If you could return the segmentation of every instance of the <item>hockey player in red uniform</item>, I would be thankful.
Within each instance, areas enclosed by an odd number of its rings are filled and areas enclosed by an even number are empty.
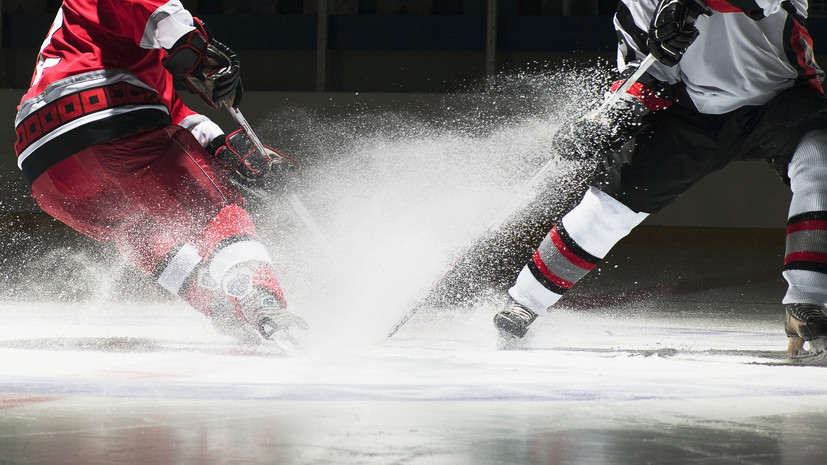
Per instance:
[[[234,52],[219,42],[176,0],[64,0],[41,48],[30,87],[20,103],[15,122],[17,137],[15,149],[19,166],[31,184],[32,196],[42,210],[78,231],[100,241],[113,241],[127,260],[156,279],[160,285],[212,319],[217,329],[246,343],[274,345],[287,349],[300,341],[296,338],[307,329],[304,321],[289,312],[269,256],[244,205],[244,199],[232,181],[246,183],[261,181],[271,163],[280,160],[273,152],[248,154],[250,143],[242,131],[226,136],[217,124],[183,105],[172,84],[178,78],[212,107],[238,104],[242,95],[239,62]]]
[[[552,306],[619,241],[650,214],[657,212],[703,177],[735,160],[768,160],[792,189],[792,200],[789,208],[784,271],[788,289],[782,301],[786,311],[785,331],[789,339],[788,353],[792,358],[823,357],[827,348],[827,236],[827,103],[822,86],[824,74],[813,59],[812,41],[805,27],[808,3],[802,0],[622,0],[613,21],[619,38],[618,70],[630,76],[649,53],[658,59],[610,110],[581,119],[554,137],[560,155],[597,161],[597,173],[580,203],[563,217],[546,236],[509,291],[511,301],[493,320],[506,342],[525,336],[530,324]]]

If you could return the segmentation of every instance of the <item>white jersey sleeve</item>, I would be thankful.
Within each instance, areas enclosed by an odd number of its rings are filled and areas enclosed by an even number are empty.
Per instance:
[[[171,0],[154,11],[147,22],[140,44],[141,48],[163,48],[168,49],[172,47],[179,38],[195,29],[192,14],[186,10],[179,0]]]
[[[648,72],[653,78],[668,84],[681,84],[699,112],[711,114],[722,114],[746,105],[761,105],[785,90],[797,85],[810,86],[822,92],[823,72],[814,60],[812,39],[804,26],[807,14],[807,0],[784,1],[774,0],[709,1],[708,5],[715,11],[709,16],[702,16],[694,23],[701,34],[689,47],[679,64],[670,68],[656,62]],[[637,64],[649,52],[646,43],[648,30],[657,0],[622,0],[614,21],[619,36],[618,67],[620,71]]]

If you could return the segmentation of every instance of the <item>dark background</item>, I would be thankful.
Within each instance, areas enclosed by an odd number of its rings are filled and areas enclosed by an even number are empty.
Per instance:
[[[488,0],[327,0],[326,41],[319,41],[319,0],[183,0],[184,5],[194,14],[206,22],[216,38],[229,45],[242,56],[246,90],[280,91],[453,92],[492,74],[604,60],[614,62],[616,39],[611,20],[617,4],[615,0],[496,0],[496,46],[492,70],[486,53]],[[0,88],[27,88],[33,67],[33,60],[60,3],[56,0],[0,0],[3,11],[0,56]],[[807,26],[817,45],[827,43],[827,2],[810,2],[810,19]]]
[[[317,83],[319,36],[318,0],[184,0],[184,6],[207,23],[215,37],[231,46],[242,56],[246,89],[251,90],[280,91],[314,91],[451,92],[486,74],[487,0],[329,0],[324,55],[324,85],[320,88]],[[508,72],[532,67],[555,66],[568,60],[614,59],[615,39],[611,18],[617,3],[610,0],[497,0],[495,73]],[[27,88],[34,58],[60,3],[56,0],[0,0],[3,12],[0,86],[7,88]]]

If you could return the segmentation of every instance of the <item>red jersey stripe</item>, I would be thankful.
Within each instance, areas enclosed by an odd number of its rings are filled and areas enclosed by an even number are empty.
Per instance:
[[[795,54],[797,62],[803,72],[803,76],[811,87],[823,93],[823,88],[818,75],[818,70],[813,67],[811,61],[808,57],[811,56],[813,48],[813,41],[807,30],[795,19],[791,35],[791,47]]]
[[[712,9],[719,12],[726,13],[740,12],[741,10],[739,8],[735,7],[728,2],[724,0],[705,0],[705,3]]]

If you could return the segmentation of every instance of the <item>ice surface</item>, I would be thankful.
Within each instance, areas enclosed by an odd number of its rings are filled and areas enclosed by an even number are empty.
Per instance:
[[[812,376],[827,376],[823,368],[784,366],[783,339],[776,322],[726,318],[666,320],[650,316],[623,318],[613,315],[562,311],[543,317],[520,350],[500,351],[486,310],[470,315],[427,319],[427,328],[414,322],[392,340],[370,344],[339,345],[311,344],[304,353],[286,358],[241,351],[233,342],[215,334],[206,319],[177,303],[145,306],[113,305],[102,311],[70,309],[65,306],[3,304],[0,337],[0,378],[7,392],[22,388],[33,394],[61,395],[70,392],[92,396],[230,399],[351,400],[472,400],[476,401],[535,400],[556,401],[729,398],[788,395],[793,385],[795,395],[827,393],[823,383],[813,383]]]
[[[490,323],[491,307],[469,313],[415,320],[391,340],[369,344],[317,344],[290,358],[241,353],[232,342],[214,334],[206,319],[179,304],[132,305],[114,304],[92,310],[65,305],[4,303],[0,313],[0,463],[128,463],[455,464],[749,463],[817,463],[823,454],[827,373],[823,367],[782,366],[784,337],[775,318],[675,318],[640,307],[628,318],[611,309],[596,312],[562,311],[544,316],[522,350],[499,351]]]

